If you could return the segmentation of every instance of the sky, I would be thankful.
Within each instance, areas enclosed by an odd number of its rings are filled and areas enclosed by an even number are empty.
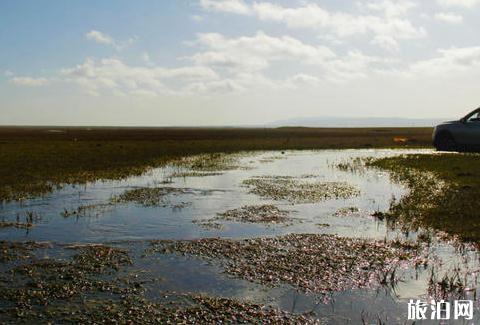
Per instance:
[[[480,0],[367,0],[349,1],[327,0],[306,1],[242,0],[104,0],[98,1],[17,0],[0,2],[0,125],[107,125],[184,126],[267,125],[273,121],[322,116],[349,117],[446,118],[460,117],[480,105]]]

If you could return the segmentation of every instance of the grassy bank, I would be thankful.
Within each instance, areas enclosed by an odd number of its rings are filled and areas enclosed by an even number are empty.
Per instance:
[[[88,128],[30,127],[0,127],[0,200],[20,199],[49,192],[58,185],[68,183],[82,183],[99,179],[116,179],[143,172],[149,167],[160,166],[170,160],[178,157],[201,153],[226,152],[245,150],[357,148],[400,147],[421,147],[430,146],[431,138],[431,128],[357,128],[353,129],[278,128],[274,129],[220,128]]]
[[[411,190],[409,195],[393,205],[390,212],[387,216],[402,223],[415,227],[419,226],[439,230],[458,237],[465,241],[480,242],[480,192],[480,154],[443,154],[441,155],[411,155],[381,159],[370,162],[370,165],[382,168],[391,171],[396,178],[406,183]]]

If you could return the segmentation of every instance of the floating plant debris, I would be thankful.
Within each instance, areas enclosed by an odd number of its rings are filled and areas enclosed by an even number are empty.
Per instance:
[[[258,205],[256,206],[244,206],[238,209],[229,210],[223,213],[219,213],[217,219],[221,219],[231,221],[236,221],[252,223],[286,223],[292,220],[289,216],[289,211],[281,210],[273,205]]]
[[[19,222],[12,222],[0,221],[0,229],[3,228],[11,228],[24,229],[28,229],[33,227],[33,223]]]
[[[216,229],[217,230],[223,229],[223,224],[220,223],[215,221],[216,219],[214,218],[212,219],[207,219],[193,220],[192,222],[205,229],[210,230]]]
[[[359,195],[359,190],[350,184],[343,182],[327,182],[309,181],[288,176],[261,176],[245,180],[242,183],[250,188],[250,192],[264,197],[276,200],[285,200],[294,203],[314,203],[329,199],[348,198]]]
[[[300,324],[317,324],[321,322],[306,315],[288,313],[269,306],[231,299],[186,293],[160,292],[160,297],[154,301],[146,299],[144,283],[152,280],[145,281],[134,272],[120,273],[122,267],[133,264],[129,254],[124,250],[99,244],[80,244],[64,247],[77,252],[68,259],[40,259],[32,258],[26,263],[14,266],[1,275],[0,288],[0,302],[2,309],[0,320],[7,323],[17,322],[32,323],[71,323],[94,324],[116,323],[123,324],[160,324],[201,323],[216,324],[225,323]],[[42,248],[46,245],[34,243],[11,243],[1,242],[2,249],[14,247],[28,251],[34,248]]]
[[[291,234],[282,237],[235,240],[215,238],[186,241],[153,241],[149,252],[190,254],[212,259],[219,259],[227,273],[255,282],[273,285],[281,283],[289,284],[305,292],[326,293],[368,286],[400,265],[402,261],[410,260],[417,256],[419,249],[417,245],[395,241],[391,242],[385,242],[339,237],[334,235],[312,234]]]
[[[99,301],[85,305],[81,310],[77,307],[75,311],[68,313],[60,309],[54,312],[56,318],[68,322],[87,324],[111,324],[115,323],[124,324],[321,324],[320,320],[313,319],[306,315],[300,315],[278,310],[268,306],[239,301],[232,299],[212,297],[202,295],[182,294],[169,294],[164,295],[166,301],[160,303],[150,301],[142,297],[128,297],[118,301]]]
[[[156,187],[154,188],[146,187],[129,190],[113,198],[112,201],[114,203],[125,203],[132,202],[146,206],[168,206],[168,203],[165,198],[171,194],[180,194],[185,193],[184,189],[175,188],[171,187]]]
[[[334,215],[337,216],[349,216],[354,214],[358,214],[360,210],[356,207],[345,207],[337,210]]]
[[[222,173],[220,172],[214,172],[196,171],[177,171],[179,172],[175,172],[169,176],[172,177],[183,178],[188,177],[198,177],[215,176],[222,175]]]
[[[218,225],[222,226],[216,221],[221,220],[249,223],[282,224],[291,222],[293,220],[289,216],[289,211],[281,210],[273,205],[254,205],[250,206],[244,206],[240,208],[226,211],[222,213],[218,213],[216,217],[204,220],[196,220],[194,222],[207,228],[213,228]]]
[[[100,292],[108,292],[115,289],[111,281],[104,278],[99,280],[98,275],[107,276],[118,271],[121,266],[130,265],[132,261],[126,251],[101,245],[75,247],[78,252],[69,260],[63,260],[46,258],[42,259],[34,259],[27,263],[15,267],[8,272],[9,279],[0,283],[0,300],[10,302],[19,307],[29,309],[35,306],[41,306],[54,305],[57,300],[63,300],[77,297],[82,294],[95,291]],[[32,245],[36,246],[38,244],[27,243],[26,249],[31,249]]]
[[[259,160],[260,163],[271,163],[277,160],[286,159],[287,157],[283,154],[281,155],[273,155],[264,157]]]
[[[0,241],[0,262],[4,262],[16,260],[29,258],[35,249],[40,248],[45,248],[50,246],[50,243],[28,242]]]

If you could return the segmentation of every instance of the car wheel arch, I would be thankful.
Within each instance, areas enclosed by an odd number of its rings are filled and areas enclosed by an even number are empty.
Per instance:
[[[435,135],[434,142],[434,146],[437,150],[442,151],[457,151],[460,149],[456,140],[454,136],[450,130],[441,130]]]

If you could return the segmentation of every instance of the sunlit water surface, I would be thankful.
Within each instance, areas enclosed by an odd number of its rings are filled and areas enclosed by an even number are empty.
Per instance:
[[[405,233],[387,228],[386,223],[371,216],[374,211],[387,211],[392,201],[399,199],[408,192],[405,187],[392,181],[387,173],[372,168],[349,171],[337,168],[337,164],[364,157],[382,157],[410,153],[432,153],[428,150],[326,150],[322,151],[298,151],[253,153],[244,155],[239,162],[243,168],[225,171],[221,175],[170,178],[179,168],[174,166],[154,169],[141,176],[131,177],[121,181],[104,181],[75,186],[68,186],[43,197],[18,203],[4,203],[0,208],[0,219],[7,221],[21,220],[27,211],[39,216],[34,227],[28,230],[7,228],[0,230],[0,239],[24,241],[28,240],[52,242],[56,248],[44,253],[54,257],[60,253],[58,247],[74,243],[106,243],[127,248],[136,260],[131,269],[141,269],[145,278],[162,278],[148,285],[148,295],[153,299],[164,290],[204,293],[270,304],[291,312],[310,312],[332,324],[357,324],[364,320],[371,324],[380,320],[387,323],[407,323],[407,303],[409,299],[428,299],[427,289],[431,268],[416,270],[409,268],[398,271],[400,280],[395,287],[383,287],[351,290],[333,294],[327,302],[313,295],[304,294],[286,286],[272,288],[253,283],[224,274],[220,266],[198,258],[156,254],[142,257],[150,239],[190,239],[211,237],[240,238],[281,235],[291,233],[324,233],[372,239],[415,239],[415,233]],[[348,199],[333,199],[313,204],[296,204],[265,199],[249,192],[242,182],[253,176],[302,176],[321,181],[346,182],[360,189],[360,196]],[[257,204],[273,204],[284,210],[290,210],[295,222],[288,225],[239,223],[223,221],[221,230],[202,227],[197,221],[211,218],[224,211]],[[89,211],[85,217],[63,217],[61,212],[74,210],[81,206],[109,203],[114,196],[137,187],[170,187],[186,189],[184,193],[168,195],[168,205],[147,207],[133,203],[118,203]],[[477,252],[469,251],[459,254],[451,244],[439,242],[431,246],[431,254],[438,257],[434,270],[440,274],[458,266],[474,278],[479,268]],[[342,216],[335,215],[336,210],[355,206],[360,212]],[[466,298],[474,299],[473,292]],[[318,225],[329,224],[327,228]]]

